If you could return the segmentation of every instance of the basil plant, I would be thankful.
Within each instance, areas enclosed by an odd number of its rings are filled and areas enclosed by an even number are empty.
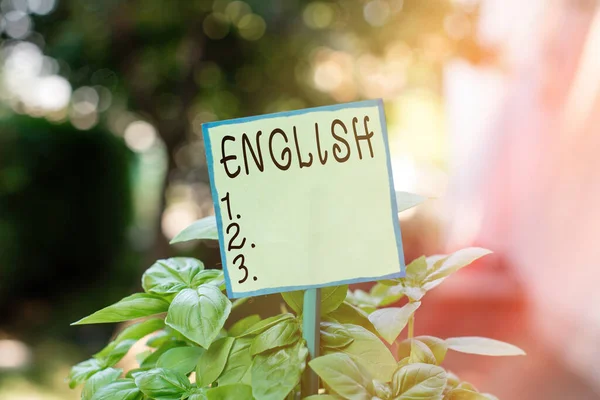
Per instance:
[[[303,291],[282,293],[282,313],[265,319],[253,314],[237,321],[228,321],[231,311],[242,304],[244,300],[230,301],[224,293],[223,271],[204,269],[202,261],[192,258],[173,258],[157,261],[142,275],[143,292],[131,295],[76,322],[76,324],[114,323],[134,320],[100,351],[72,368],[68,380],[71,389],[82,385],[82,400],[245,400],[290,400],[294,399],[325,400],[401,400],[424,399],[447,400],[491,400],[497,397],[479,392],[475,387],[443,368],[442,364],[448,351],[490,356],[513,356],[525,354],[520,348],[499,341],[478,337],[439,338],[430,336],[414,336],[415,314],[427,292],[442,283],[448,276],[490,252],[480,248],[468,248],[452,254],[418,258],[408,265],[405,278],[377,282],[369,291],[350,291],[347,285],[323,288],[321,296],[320,356],[310,360],[302,333]],[[208,217],[193,224],[173,240],[217,239],[215,217]],[[320,378],[321,388],[318,394],[303,393],[301,381],[311,368]],[[136,368],[124,371],[119,362],[130,351],[138,351]],[[406,328],[407,340],[398,339]]]

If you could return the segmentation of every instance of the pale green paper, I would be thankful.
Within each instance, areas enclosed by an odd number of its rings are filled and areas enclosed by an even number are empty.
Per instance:
[[[232,221],[228,218],[226,202],[220,201],[220,215],[224,239],[226,268],[231,286],[230,296],[238,297],[242,293],[261,291],[277,288],[301,288],[311,286],[323,286],[335,282],[383,276],[400,272],[403,256],[394,231],[394,224],[398,224],[393,209],[385,143],[377,104],[358,108],[318,111],[295,115],[263,119],[208,127],[205,134],[209,136],[212,153],[213,183],[220,199],[229,193]],[[261,173],[248,151],[249,176],[245,172],[241,138],[243,133],[248,133],[253,148],[256,148],[256,134],[259,130],[263,132],[260,138],[264,168]],[[332,149],[337,142],[331,134],[331,123],[336,117],[345,123],[348,133],[344,134],[341,126],[337,126],[335,132],[346,139],[350,147],[350,159],[342,163],[335,160]],[[289,139],[286,145],[279,134],[273,139],[273,152],[278,162],[282,163],[281,152],[285,146],[290,146],[292,161],[290,168],[283,172],[274,165],[269,152],[269,137],[274,128],[282,128]],[[352,118],[358,116],[357,133],[365,134],[363,116],[369,116],[368,128],[375,133],[371,140],[374,155],[371,159],[367,140],[360,141],[363,158],[359,159],[352,126]],[[225,155],[236,155],[237,159],[227,163],[231,172],[241,167],[240,175],[232,179],[227,176],[223,167],[221,139],[226,135],[234,136],[237,140],[225,143]],[[234,243],[239,245],[244,237],[246,241],[242,250],[227,251],[227,246],[236,229],[225,232],[230,223],[239,223],[240,233]],[[293,133],[295,125],[303,161],[308,161],[308,152],[314,154],[311,167],[300,168]],[[327,150],[328,158],[325,166],[320,163],[317,151],[315,135],[315,122],[319,125],[321,150]],[[243,254],[249,274],[245,282],[237,283],[246,274],[233,261],[238,254]],[[346,154],[343,146],[341,155]]]

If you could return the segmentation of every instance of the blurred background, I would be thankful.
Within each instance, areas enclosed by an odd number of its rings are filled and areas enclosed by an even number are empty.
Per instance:
[[[600,133],[600,8],[597,0],[143,0],[1,0],[0,13],[0,400],[77,399],[64,382],[70,366],[98,350],[114,331],[114,326],[69,327],[69,323],[138,289],[141,272],[158,258],[189,254],[214,263],[219,253],[205,243],[171,247],[167,241],[196,219],[213,214],[201,129],[203,122],[373,98],[385,99],[396,189],[427,195],[431,200],[400,215],[407,262],[423,254],[446,253],[468,245],[491,248],[495,254],[462,271],[426,297],[417,319],[416,332],[444,337],[482,335],[514,343],[528,351],[528,357],[504,360],[455,355],[448,357],[449,368],[484,391],[508,400],[600,399],[600,292],[596,289],[600,254]]]

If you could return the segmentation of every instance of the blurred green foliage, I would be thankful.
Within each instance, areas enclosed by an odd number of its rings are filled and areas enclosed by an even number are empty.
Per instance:
[[[110,89],[117,103],[148,118],[155,124],[171,155],[171,167],[186,173],[200,165],[176,164],[175,152],[198,139],[199,124],[212,119],[225,119],[274,111],[307,107],[335,102],[328,93],[318,90],[311,84],[312,62],[317,50],[325,48],[343,52],[356,59],[365,54],[383,55],[390,44],[400,43],[413,50],[412,65],[407,74],[408,85],[441,87],[440,64],[447,55],[461,53],[471,58],[476,57],[469,34],[457,40],[447,35],[447,17],[458,11],[450,0],[380,0],[376,1],[344,0],[319,2],[302,0],[257,0],[239,1],[217,0],[172,1],[156,0],[119,1],[113,0],[97,1],[59,1],[57,10],[36,22],[36,28],[44,37],[46,54],[60,61],[61,71],[75,87],[86,85],[100,85]],[[367,21],[369,12],[382,21]],[[468,22],[471,14],[459,13]]]
[[[137,272],[127,260],[126,243],[127,228],[131,215],[131,202],[129,166],[133,160],[132,154],[120,139],[100,128],[89,131],[80,131],[67,124],[52,124],[44,120],[15,115],[0,120],[0,239],[2,246],[0,253],[0,318],[3,326],[25,338],[34,339],[38,334],[51,335],[61,331],[83,311],[95,304],[99,306],[112,299],[115,291],[121,292],[131,287]],[[113,293],[103,290],[110,280]]]

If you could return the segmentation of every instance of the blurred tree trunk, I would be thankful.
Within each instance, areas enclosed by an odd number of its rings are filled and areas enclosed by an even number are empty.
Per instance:
[[[203,33],[201,24],[192,24],[185,28],[187,32],[180,42],[187,45],[184,57],[181,61],[183,67],[180,79],[170,87],[168,94],[176,97],[179,102],[176,116],[167,118],[161,107],[161,102],[156,101],[156,97],[166,93],[149,93],[142,87],[137,87],[131,83],[135,81],[138,54],[130,50],[137,48],[143,48],[143,42],[137,43],[136,37],[133,26],[133,10],[127,10],[131,5],[121,4],[121,18],[115,20],[113,30],[114,59],[118,61],[122,74],[128,81],[124,83],[130,94],[133,109],[148,117],[155,127],[166,148],[167,162],[167,171],[163,180],[161,201],[156,221],[156,236],[152,251],[148,252],[148,265],[158,259],[170,256],[172,252],[169,241],[165,236],[161,227],[162,216],[167,206],[167,200],[166,195],[169,184],[175,177],[177,170],[175,159],[175,154],[177,150],[186,140],[189,129],[189,119],[187,112],[191,107],[193,101],[197,95],[198,88],[195,82],[194,75],[200,64],[202,51],[206,39]]]

